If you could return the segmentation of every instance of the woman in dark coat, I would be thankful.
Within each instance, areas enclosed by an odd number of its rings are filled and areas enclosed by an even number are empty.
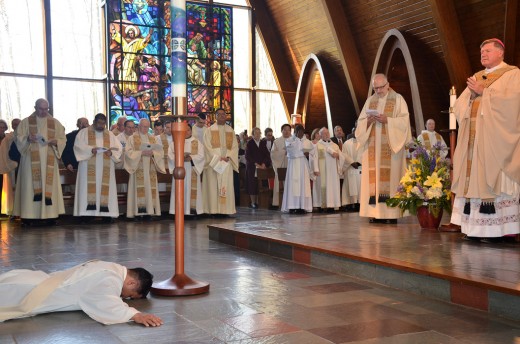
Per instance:
[[[254,209],[258,208],[258,183],[256,175],[256,170],[269,168],[271,165],[271,161],[270,154],[267,148],[266,141],[264,140],[260,140],[261,135],[261,131],[258,127],[254,127],[252,132],[253,136],[248,142],[246,146],[245,159],[246,157],[246,192],[250,195],[251,201],[250,208]]]

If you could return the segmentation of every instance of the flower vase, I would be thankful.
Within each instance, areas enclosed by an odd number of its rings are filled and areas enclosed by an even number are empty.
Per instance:
[[[436,230],[439,228],[443,213],[443,209],[441,208],[437,216],[432,213],[427,205],[424,205],[417,208],[417,216],[421,229]]]

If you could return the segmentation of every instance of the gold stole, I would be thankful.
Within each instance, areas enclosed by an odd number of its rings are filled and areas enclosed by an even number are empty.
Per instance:
[[[318,158],[319,169],[321,182],[320,188],[321,198],[321,206],[322,208],[326,208],[326,177],[327,173],[326,166],[326,147],[318,142],[317,144]]]
[[[387,127],[387,123],[382,123],[381,136],[380,142],[379,142],[381,154],[379,164],[379,195],[376,195],[376,135],[375,122],[370,130],[368,153],[369,155],[369,204],[384,203],[390,196],[390,177],[391,155],[391,149],[388,140]],[[394,111],[396,104],[396,99],[397,93],[390,88],[386,101],[384,109],[384,114],[389,118],[394,117]],[[378,104],[378,99],[377,95],[373,95],[370,101],[369,109],[373,110],[377,110]]]
[[[31,166],[34,194],[33,201],[38,202],[42,201],[42,174],[41,167],[40,146],[40,142],[30,143],[31,161]],[[54,148],[50,146],[47,146],[47,160],[45,186],[45,205],[52,205],[52,190],[55,165],[55,161]],[[53,118],[49,115],[47,117],[47,141],[53,140],[55,137],[55,123]],[[37,135],[38,131],[36,114],[31,114],[28,119],[29,123],[29,133],[32,135]]]
[[[191,177],[190,175],[191,180],[190,207],[192,209],[196,209],[197,193],[197,183],[198,177],[194,167],[193,165],[191,171]],[[191,142],[191,150],[190,155],[194,155],[198,154],[198,140],[194,138]],[[191,165],[191,160],[190,163]]]
[[[145,194],[143,159],[143,157],[141,156],[138,167],[135,173],[136,190],[138,214],[147,212],[146,193]],[[150,176],[151,190],[153,206],[155,207],[157,194],[157,173],[154,164],[153,159],[153,155],[150,158]],[[140,136],[141,135],[137,132],[133,134],[134,142],[134,150],[140,151],[142,142]],[[154,145],[156,142],[155,137],[151,135],[148,135],[149,143]]]
[[[87,206],[86,210],[96,210],[96,168],[97,152],[88,160],[87,167]],[[109,206],[108,208],[109,198],[110,176],[110,164],[111,158],[103,153],[103,158],[102,181],[100,203],[100,212],[109,212]],[[88,128],[88,146],[97,147],[96,138],[96,132],[93,125]],[[108,149],[110,146],[110,138],[108,130],[103,130],[103,147]]]
[[[421,135],[424,141],[424,144],[427,149],[431,149],[432,147],[428,133],[424,133]],[[439,134],[435,132],[435,136],[437,140],[437,142],[441,142],[441,138],[440,134]]]
[[[165,168],[168,169],[169,174],[172,174],[173,172],[174,171],[169,171],[168,156],[169,142],[166,134],[163,133],[159,135],[163,146],[163,153]]]
[[[211,134],[211,144],[213,149],[221,148],[220,140],[220,136],[219,131],[217,125],[217,130],[210,130]],[[233,133],[226,130],[225,133],[226,147],[227,151],[232,149],[233,140],[237,140]],[[225,186],[219,186],[219,197],[220,203],[225,204],[227,195],[227,190]],[[220,176],[216,179],[221,178]]]
[[[474,144],[476,135],[476,121],[482,97],[480,94],[473,101],[471,107],[469,137],[468,144],[466,168],[466,178],[465,182],[464,195],[466,195],[468,191],[471,171],[471,167],[474,148]],[[478,81],[482,80],[483,88],[488,88],[505,73],[517,67],[513,66],[508,66],[496,70],[486,75],[486,79],[482,77],[486,74],[484,70],[479,72],[474,75]],[[470,214],[470,206],[468,201],[464,209],[464,214]],[[483,199],[482,202],[487,204],[487,206],[491,207],[488,203],[492,203],[494,199]],[[494,208],[492,212],[494,213]]]

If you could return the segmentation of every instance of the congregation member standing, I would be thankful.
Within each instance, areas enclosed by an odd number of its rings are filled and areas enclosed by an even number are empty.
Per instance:
[[[499,39],[487,39],[480,46],[481,65],[485,68],[467,79],[467,86],[455,103],[455,115],[459,124],[457,144],[453,160],[453,176],[452,191],[456,194],[451,222],[460,225],[466,239],[480,239],[484,241],[500,241],[502,236],[520,233],[520,123],[518,118],[520,111],[520,70],[515,66],[509,65],[503,61],[505,49],[504,45]]]
[[[23,225],[30,225],[34,222],[45,222],[49,224],[54,224],[59,215],[65,213],[58,163],[66,143],[65,129],[59,121],[51,116],[49,112],[49,103],[44,99],[38,99],[35,103],[35,112],[28,117],[22,120],[16,131],[16,146],[21,155],[17,180],[13,215],[21,217]]]
[[[363,152],[362,166],[363,164],[360,203],[360,217],[370,217],[370,222],[397,223],[397,219],[402,217],[401,210],[397,208],[388,207],[385,200],[389,198],[396,192],[401,177],[405,174],[406,166],[406,153],[405,144],[411,141],[411,131],[407,104],[402,96],[393,90],[384,74],[377,74],[373,77],[372,84],[375,93],[367,99],[358,119],[355,135]]]
[[[161,216],[161,210],[158,187],[157,173],[166,173],[164,166],[163,152],[163,148],[159,140],[154,136],[148,133],[150,126],[150,122],[146,119],[140,119],[138,130],[129,139],[125,148],[125,156],[124,167],[130,175],[128,185],[127,208],[126,217],[131,218],[138,217],[144,219],[150,219],[151,216]]]
[[[236,214],[235,201],[235,197],[233,177],[233,171],[238,172],[239,165],[238,156],[238,146],[234,130],[230,126],[226,124],[226,114],[224,109],[220,108],[216,112],[216,123],[207,129],[204,134],[204,144],[206,155],[205,167],[203,177],[203,198],[204,212],[208,214],[225,215]]]
[[[273,190],[273,194],[272,207],[279,207],[280,203],[280,184],[278,174],[278,168],[287,168],[287,162],[288,164],[286,147],[285,143],[287,139],[291,137],[291,126],[288,124],[282,124],[281,130],[282,136],[276,139],[273,143],[271,151],[271,158],[272,164],[275,174]]]
[[[298,213],[302,214],[312,211],[312,195],[310,183],[309,166],[305,153],[309,153],[314,148],[311,141],[304,137],[304,128],[300,123],[295,126],[293,136],[285,141],[288,163],[281,209],[282,212]]]
[[[67,139],[66,145],[62,154],[62,161],[66,169],[72,172],[73,171],[78,169],[78,161],[74,153],[74,146],[76,137],[80,130],[89,127],[89,122],[87,118],[83,117],[78,118],[76,125],[78,129],[66,134],[66,141]]]
[[[184,187],[184,215],[199,215],[204,212],[203,208],[201,175],[204,168],[205,161],[204,148],[201,142],[192,135],[192,127],[188,125],[188,128],[185,140],[184,153],[184,166],[185,170]],[[175,179],[172,177],[172,183],[169,214],[175,214]],[[174,166],[175,160],[175,150],[173,142],[169,148],[168,155],[169,165]]]
[[[320,129],[319,133],[321,138],[317,143],[311,153],[313,156],[309,158],[311,170],[315,177],[312,190],[313,207],[323,209],[338,210],[341,206],[341,197],[340,176],[343,172],[344,157],[337,144],[331,141],[328,129],[324,127]]]
[[[245,151],[246,165],[246,190],[251,200],[250,208],[257,209],[258,207],[258,195],[259,191],[258,187],[257,170],[261,169],[264,170],[271,167],[271,158],[265,140],[261,140],[261,132],[260,128],[256,127],[252,130],[253,138],[247,142]]]
[[[105,115],[100,113],[95,116],[94,121],[92,125],[79,131],[75,139],[74,148],[74,154],[79,162],[76,183],[76,187],[74,203],[74,216],[89,217],[103,217],[104,222],[109,222],[114,218],[119,217],[119,212],[115,173],[115,165],[120,159],[122,152],[122,146],[113,133],[106,128],[107,124],[107,119]]]

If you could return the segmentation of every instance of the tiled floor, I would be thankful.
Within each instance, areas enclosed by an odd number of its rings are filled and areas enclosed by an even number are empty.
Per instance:
[[[152,296],[145,300],[131,301],[132,305],[146,312],[157,313],[166,323],[158,328],[147,328],[131,323],[107,326],[96,323],[80,312],[57,313],[0,323],[0,343],[275,343],[426,343],[520,343],[520,323],[492,316],[486,313],[437,301],[337,274],[235,248],[208,240],[208,224],[268,220],[275,220],[281,216],[278,212],[259,211],[254,214],[242,208],[236,219],[201,219],[197,221],[186,221],[186,273],[193,278],[211,283],[209,294],[195,296],[170,298]],[[16,268],[30,268],[54,271],[94,258],[118,262],[131,267],[142,266],[152,271],[158,280],[169,278],[173,271],[173,220],[162,220],[142,223],[120,221],[113,224],[74,225],[67,221],[56,227],[22,229],[18,223],[0,222],[0,273]]]

